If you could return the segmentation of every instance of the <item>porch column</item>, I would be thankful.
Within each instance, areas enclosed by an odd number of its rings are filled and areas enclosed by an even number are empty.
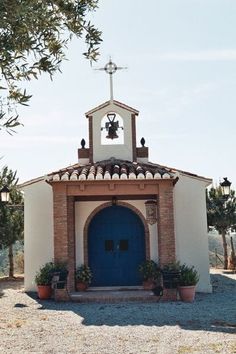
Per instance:
[[[166,264],[176,261],[175,233],[174,226],[174,220],[173,197],[173,182],[166,180],[159,184],[158,209],[158,250],[160,266]]]
[[[74,204],[74,196],[67,196],[66,191],[66,187],[57,185],[53,190],[54,216],[54,258],[55,262],[65,262],[67,265],[69,273],[68,278],[68,287],[69,291],[75,291],[75,278],[74,280],[75,272],[75,227]]]

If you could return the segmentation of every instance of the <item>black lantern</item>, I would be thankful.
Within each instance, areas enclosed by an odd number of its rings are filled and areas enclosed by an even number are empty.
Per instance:
[[[227,178],[227,177],[222,178],[224,179],[224,181],[220,183],[220,185],[222,189],[222,194],[226,197],[228,197],[230,194],[230,189],[231,183]]]
[[[1,200],[1,201],[5,203],[9,202],[10,196],[10,192],[7,186],[6,185],[0,190]]]

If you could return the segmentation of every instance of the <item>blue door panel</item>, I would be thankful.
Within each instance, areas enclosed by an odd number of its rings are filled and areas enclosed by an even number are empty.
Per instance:
[[[127,208],[119,206],[112,206],[102,210],[96,214],[89,225],[88,242],[89,265],[93,274],[92,286],[139,285],[141,281],[138,271],[138,266],[145,258],[145,252],[144,229],[142,222],[138,216],[131,210]]]

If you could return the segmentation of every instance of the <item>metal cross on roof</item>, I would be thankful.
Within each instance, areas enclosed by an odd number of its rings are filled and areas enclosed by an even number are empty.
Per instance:
[[[128,68],[126,67],[119,67],[114,63],[112,62],[111,57],[109,61],[103,68],[95,69],[98,70],[105,71],[110,77],[110,101],[113,101],[113,80],[112,76],[117,70],[126,69]]]

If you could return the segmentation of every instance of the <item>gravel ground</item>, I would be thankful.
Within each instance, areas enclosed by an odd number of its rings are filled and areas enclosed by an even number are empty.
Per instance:
[[[97,304],[56,303],[52,301],[38,301],[23,292],[22,282],[0,282],[0,346],[0,353],[56,353],[103,354],[124,353],[128,354],[159,353],[167,354],[214,353],[236,353],[236,274],[225,274],[216,270],[212,276],[213,294],[198,294],[193,304],[179,302],[146,304],[142,303]]]

